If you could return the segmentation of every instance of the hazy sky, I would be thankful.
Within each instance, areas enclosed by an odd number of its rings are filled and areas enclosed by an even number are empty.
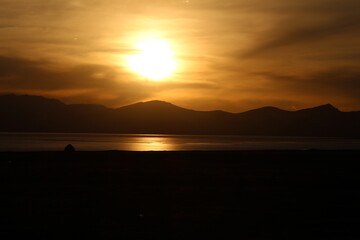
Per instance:
[[[154,99],[168,101],[183,107],[199,110],[221,109],[233,112],[240,112],[248,109],[270,105],[289,110],[330,103],[343,110],[360,110],[360,0],[354,0],[163,0],[0,0],[0,93],[33,94],[56,98],[68,103],[96,103],[114,107]],[[136,53],[135,44],[146,36],[168,41],[174,52],[178,67],[171,77],[160,81],[150,81],[131,71],[126,62],[127,56]]]

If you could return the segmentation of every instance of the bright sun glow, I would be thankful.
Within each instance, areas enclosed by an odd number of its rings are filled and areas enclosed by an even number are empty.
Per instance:
[[[158,39],[152,39],[147,41],[137,43],[135,47],[139,50],[139,54],[128,56],[128,64],[131,70],[151,80],[161,80],[165,78],[170,76],[174,71],[176,66],[176,62],[173,57],[173,53],[171,49],[169,44],[164,40]]]

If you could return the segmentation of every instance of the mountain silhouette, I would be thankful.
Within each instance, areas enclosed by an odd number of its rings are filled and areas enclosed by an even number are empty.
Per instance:
[[[157,100],[146,102],[141,102],[115,109],[93,104],[65,104],[58,100],[36,96],[8,94],[0,96],[0,131],[7,132],[75,132],[104,133],[145,133],[178,134],[227,134],[273,136],[315,136],[360,137],[360,112],[343,112],[329,104],[296,111],[288,111],[269,106],[240,113],[230,113],[222,111],[198,111],[182,108],[167,102]]]
[[[331,113],[340,112],[339,110],[332,105],[330,104],[324,104],[326,105],[322,105],[315,107],[306,109],[298,110],[298,112],[304,112],[320,114],[324,113],[326,114]]]

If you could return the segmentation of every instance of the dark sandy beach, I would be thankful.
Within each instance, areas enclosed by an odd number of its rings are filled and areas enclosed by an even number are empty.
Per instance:
[[[0,239],[84,239],[88,238],[105,239],[303,239],[359,239],[360,179],[358,163],[360,159],[360,151],[317,151],[256,151],[220,152],[68,152],[0,153],[1,188],[0,213]]]

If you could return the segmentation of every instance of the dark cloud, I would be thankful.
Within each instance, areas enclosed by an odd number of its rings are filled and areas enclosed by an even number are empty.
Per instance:
[[[106,86],[113,87],[116,83],[115,79],[116,75],[116,71],[113,69],[106,66],[98,65],[81,65],[69,68],[61,71],[51,70],[50,63],[45,61],[34,61],[16,58],[0,57],[0,82],[3,87],[7,87],[37,89],[47,90],[62,89],[77,89],[86,87],[90,88]],[[99,76],[104,76],[100,78]]]
[[[92,101],[99,98],[107,99],[106,104],[119,104],[148,97],[152,95],[151,90],[145,85],[135,81],[130,84],[127,82],[132,79],[129,74],[113,67],[101,65],[89,64],[78,65],[71,67],[63,67],[60,71],[58,66],[55,71],[51,66],[51,62],[43,61],[36,61],[0,56],[0,89],[8,91],[14,91],[25,90],[30,92],[37,91],[42,91],[51,93],[52,91],[77,92],[78,90],[80,96],[71,96],[77,99],[83,98],[83,101],[87,100]],[[64,94],[64,98],[71,98],[65,94]],[[88,94],[80,90],[87,90]]]
[[[310,54],[305,56],[305,58],[310,60],[325,61],[343,61],[355,63],[355,64],[359,62],[360,60],[360,51],[359,49],[359,53],[354,52],[333,54]]]
[[[309,47],[302,44],[313,45],[312,49],[328,47],[326,48],[335,47],[331,46],[332,40],[336,40],[338,47],[342,44],[343,49],[347,44],[351,44],[356,39],[360,39],[360,14],[355,14],[349,15],[345,12],[339,16],[324,16],[325,20],[321,18],[319,19],[313,16],[308,19],[303,23],[301,19],[305,17],[301,15],[294,17],[287,17],[278,22],[272,29],[258,36],[259,39],[253,48],[242,54],[245,57],[250,57],[271,51],[271,53],[277,55],[276,51],[278,51],[285,47],[297,47],[297,50],[287,49],[287,51],[293,51],[294,55],[298,53],[301,48],[307,51]]]
[[[360,103],[360,69],[356,67],[357,68],[351,67],[343,67],[341,68],[337,68],[331,69],[324,71],[315,73],[311,75],[306,79],[308,86],[304,89],[311,89],[311,86],[315,86],[313,87],[318,89],[320,92],[324,91],[328,91],[333,96],[337,96],[335,95],[346,97],[350,97],[356,99],[357,102]]]
[[[360,105],[360,68],[346,66],[344,67],[338,67],[316,72],[310,73],[303,76],[285,75],[267,72],[268,73],[257,73],[267,79],[268,79],[271,84],[269,84],[273,89],[281,92],[285,95],[297,94],[303,96],[305,98],[313,96],[324,99],[328,101],[341,98],[350,99],[356,104]]]
[[[272,32],[267,34],[264,38],[269,40],[259,43],[259,45],[244,54],[245,57],[249,57],[266,52],[267,51],[276,49],[297,44],[308,43],[312,43],[319,40],[324,41],[324,39],[330,38],[342,34],[347,34],[351,33],[360,36],[360,16],[352,19],[333,19],[325,23],[319,23],[309,26],[297,26],[287,27],[290,29],[284,29],[284,28],[272,31]]]

